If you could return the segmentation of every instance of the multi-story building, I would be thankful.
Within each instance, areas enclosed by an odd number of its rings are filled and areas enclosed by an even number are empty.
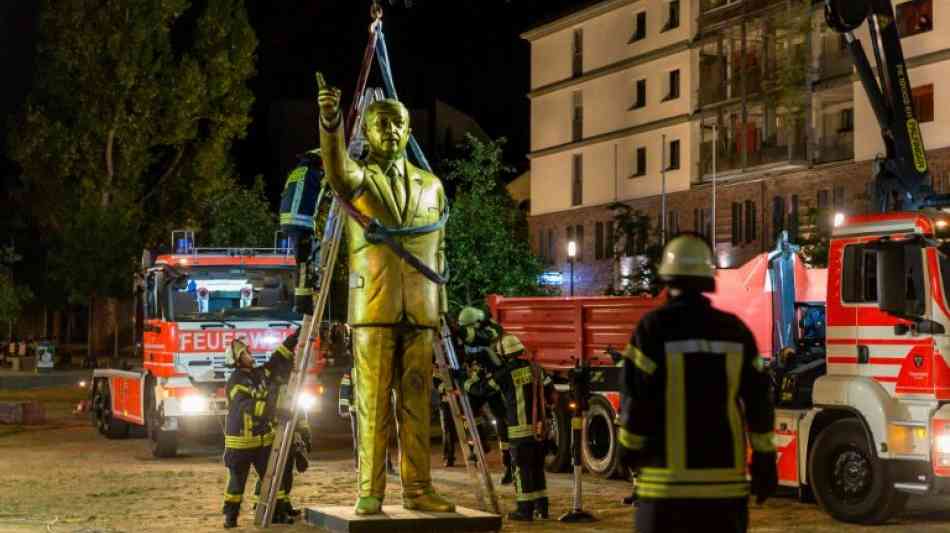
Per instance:
[[[824,28],[820,8],[802,0],[605,0],[522,34],[531,43],[531,229],[536,252],[554,268],[567,274],[567,241],[578,243],[574,282],[577,293],[600,294],[613,280],[613,244],[617,239],[610,205],[621,201],[647,216],[659,237],[690,229],[714,238],[720,267],[736,266],[772,246],[780,230],[798,236],[812,207],[853,213],[866,210],[871,161],[883,149],[878,126],[841,36]],[[950,79],[940,80],[940,72],[950,73],[950,5],[937,0],[895,1],[915,101],[937,189],[944,189],[950,163],[950,111],[936,108],[932,102],[950,91]],[[713,212],[713,181],[717,202]]]

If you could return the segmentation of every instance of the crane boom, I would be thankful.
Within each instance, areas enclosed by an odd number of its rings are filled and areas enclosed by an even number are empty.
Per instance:
[[[858,74],[880,126],[886,153],[874,163],[875,192],[874,203],[881,212],[919,209],[950,204],[950,199],[945,195],[935,195],[932,188],[924,144],[913,103],[909,78],[891,0],[825,0],[825,15],[828,25],[835,31],[844,34]],[[853,33],[866,20],[878,71],[876,76],[861,43]]]

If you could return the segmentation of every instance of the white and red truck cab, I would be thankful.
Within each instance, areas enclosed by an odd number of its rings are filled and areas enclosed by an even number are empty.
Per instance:
[[[776,278],[778,253],[763,254],[738,269],[717,271],[717,291],[710,296],[715,306],[737,315],[750,327],[775,379],[776,422],[775,429],[780,485],[797,489],[803,498],[815,497],[825,510],[839,520],[862,523],[880,523],[900,510],[910,494],[937,494],[950,488],[950,310],[950,214],[934,210],[846,217],[837,220],[831,237],[828,269],[806,269],[796,256],[789,260],[790,274],[783,283]],[[663,303],[661,298],[623,297],[503,297],[492,294],[487,301],[494,317],[507,329],[518,335],[538,363],[561,378],[579,359],[595,367],[591,380],[602,380],[593,389],[582,430],[582,459],[586,469],[600,476],[623,475],[614,420],[619,408],[619,390],[609,390],[618,369],[604,351],[609,347],[622,350],[641,316]],[[571,408],[566,399],[552,415],[551,426],[565,448]],[[795,313],[783,317],[777,305],[783,297],[794,304]],[[567,455],[562,453],[548,463],[552,469],[567,467]]]
[[[157,457],[175,456],[181,437],[221,433],[221,418],[228,412],[224,388],[232,369],[224,365],[224,353],[233,339],[244,339],[249,345],[257,364],[265,362],[281,342],[298,326],[302,316],[293,310],[296,264],[292,250],[285,248],[261,249],[195,249],[191,232],[174,232],[173,253],[159,256],[152,261],[146,256],[136,286],[137,324],[141,324],[141,366],[130,370],[96,369],[93,375],[91,413],[99,431],[108,438],[123,438],[131,433],[146,433],[150,440],[153,454]],[[321,409],[320,397],[325,390],[317,376],[327,361],[316,345],[315,356],[305,381],[305,391],[297,400],[311,415]]]

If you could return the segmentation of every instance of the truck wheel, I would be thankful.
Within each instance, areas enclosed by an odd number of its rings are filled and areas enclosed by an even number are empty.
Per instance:
[[[881,524],[901,510],[908,499],[908,495],[895,490],[883,462],[876,457],[868,440],[862,423],[855,419],[843,419],[832,423],[819,434],[809,455],[808,470],[811,487],[818,502],[833,518],[844,522],[866,524]]]
[[[93,384],[93,388],[91,406],[90,410],[93,423],[101,434],[107,438],[112,439],[118,439],[125,438],[129,432],[129,424],[114,417],[111,410],[111,395],[108,379],[96,379]]]
[[[148,387],[151,380],[146,381],[147,389],[147,412],[146,419],[147,431],[153,456],[157,458],[171,458],[177,455],[178,440],[177,431],[170,431],[162,430],[163,420],[164,416],[161,408],[156,407],[156,402],[154,396],[154,386]]]
[[[548,439],[554,442],[557,447],[556,453],[545,455],[545,467],[548,472],[556,473],[567,472],[571,463],[571,433],[569,403],[565,398],[560,398],[555,408],[549,410],[547,423]]]
[[[620,477],[624,475],[623,468],[620,462],[619,444],[614,425],[614,410],[608,401],[603,397],[595,395],[590,398],[588,411],[584,421],[582,433],[582,461],[585,468],[591,473],[601,478]]]

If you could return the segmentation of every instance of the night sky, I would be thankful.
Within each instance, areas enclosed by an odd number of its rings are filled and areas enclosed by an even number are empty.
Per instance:
[[[507,159],[521,170],[526,169],[529,134],[529,46],[518,34],[558,15],[595,2],[591,0],[412,0],[410,8],[401,0],[394,5],[384,0],[384,26],[398,93],[409,108],[429,108],[437,98],[474,117],[490,137],[508,137]],[[249,82],[256,96],[252,123],[247,138],[236,143],[235,154],[242,177],[247,180],[260,173],[266,177],[269,192],[276,197],[283,183],[282,148],[274,141],[273,125],[267,126],[271,106],[282,101],[314,98],[314,70],[321,70],[329,82],[342,88],[347,99],[352,95],[366,42],[370,0],[282,0],[278,2],[248,0],[248,10],[259,39],[257,76]],[[0,2],[0,58],[7,73],[16,73],[0,86],[0,120],[20,107],[31,83],[37,3],[28,0]],[[382,86],[374,72],[369,84]]]

